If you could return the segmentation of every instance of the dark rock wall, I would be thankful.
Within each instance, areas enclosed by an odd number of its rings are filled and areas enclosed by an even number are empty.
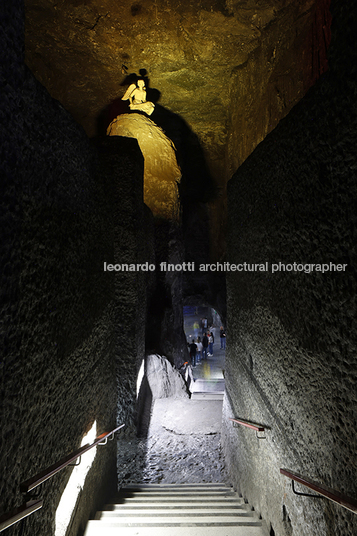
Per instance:
[[[107,262],[113,265],[155,263],[155,258],[150,237],[153,232],[152,214],[143,203],[143,168],[144,162],[136,139],[113,136],[107,138],[99,144],[100,165],[99,174],[101,175],[105,191],[109,193],[110,199],[106,206],[111,216],[110,224],[104,229],[103,240],[108,235],[113,237],[113,247]],[[135,435],[136,429],[136,373],[145,354],[145,331],[147,300],[147,290],[153,287],[153,273],[140,270],[105,272],[105,278],[114,282],[112,298],[115,302],[114,324],[116,345],[115,356],[118,398],[117,403],[117,413],[118,423],[126,421],[131,433]]]
[[[255,148],[304,95],[307,91],[328,68],[327,51],[331,36],[331,15],[329,10],[330,0],[317,0],[304,9],[301,3],[292,2],[288,9],[282,9],[277,16],[268,26],[269,31],[262,32],[259,41],[259,46],[252,51],[246,62],[235,66],[231,73],[229,85],[230,89],[230,104],[227,124],[228,132],[226,147],[228,178],[239,167]]]
[[[161,123],[163,110],[172,112],[183,125],[175,125],[174,141],[179,153],[181,148],[190,166],[181,166],[185,185],[192,201],[201,203],[196,212],[209,217],[208,228],[211,258],[218,262],[225,252],[226,204],[226,184],[231,175],[265,137],[302,97],[326,67],[326,49],[329,39],[328,0],[272,0],[268,2],[224,0],[159,0],[140,2],[109,0],[93,0],[89,2],[53,2],[49,0],[26,0],[26,62],[36,77],[85,129],[88,135],[94,136],[124,108],[120,99],[131,80],[131,74],[147,71],[148,98],[157,104],[151,119],[163,127],[170,138],[172,129]],[[218,189],[206,207],[207,194],[211,189],[211,174]],[[191,132],[182,140],[177,140],[177,130],[183,130],[184,122]],[[186,228],[191,232],[196,220],[186,214]]]
[[[98,434],[115,427],[118,421],[126,423],[129,434],[135,432],[135,388],[136,366],[144,352],[144,319],[146,302],[144,276],[120,275],[103,271],[103,262],[133,262],[146,256],[143,235],[149,224],[142,200],[143,161],[135,140],[118,139],[97,149],[91,147],[85,134],[58,102],[54,101],[23,64],[23,28],[21,3],[1,4],[0,136],[1,140],[1,263],[0,464],[2,476],[0,486],[0,515],[23,503],[19,488],[20,483],[77,448],[83,436],[96,419]],[[116,487],[116,451],[114,442],[99,450],[81,499],[80,514],[73,529],[75,533],[98,503]],[[44,507],[25,521],[23,535],[53,534],[55,510],[70,472],[66,470],[42,485],[40,495],[44,500]],[[16,524],[6,532],[10,535],[18,535],[22,524]]]
[[[235,263],[270,263],[269,272],[233,272],[228,275],[228,324],[226,378],[227,395],[224,410],[224,448],[232,480],[272,527],[272,534],[283,536],[351,536],[357,533],[357,517],[331,501],[296,497],[291,490],[290,481],[279,473],[279,468],[285,467],[356,498],[356,430],[357,417],[356,394],[356,171],[356,50],[353,37],[357,13],[347,2],[332,2],[332,43],[329,62],[330,69],[236,172],[228,187],[229,221],[229,261]],[[347,263],[346,271],[337,272],[271,272],[271,263]],[[258,441],[251,430],[233,428],[228,419],[232,415],[268,426],[266,440]]]

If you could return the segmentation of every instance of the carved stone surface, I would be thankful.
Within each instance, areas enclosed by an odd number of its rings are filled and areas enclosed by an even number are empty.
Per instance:
[[[336,1],[333,5],[334,21],[333,41],[329,71],[241,166],[228,185],[229,213],[229,261],[236,262],[302,263],[345,264],[345,270],[308,271],[280,269],[276,271],[228,273],[227,284],[229,329],[227,335],[226,386],[229,396],[225,399],[223,436],[227,463],[235,481],[254,508],[271,524],[275,535],[354,536],[357,532],[357,516],[328,500],[307,499],[293,495],[289,479],[279,474],[279,468],[288,468],[356,499],[356,387],[357,379],[356,356],[356,208],[357,191],[355,178],[357,134],[356,85],[356,47],[352,44],[357,12],[345,3]],[[259,442],[249,430],[232,428],[228,418],[234,416],[264,424],[267,428],[267,439]]]
[[[111,0],[56,2],[49,0],[26,0],[26,62],[54,98],[58,99],[91,136],[95,134],[97,121],[109,103],[123,95],[126,88],[123,84],[128,74],[147,68],[150,81],[148,91],[154,88],[162,94],[159,103],[181,116],[198,136],[211,170],[219,186],[224,187],[226,181],[254,148],[305,93],[326,66],[326,46],[328,42],[329,20],[325,20],[329,0],[272,0],[268,2],[205,0],[152,0],[135,2]]]
[[[160,105],[180,116],[196,135],[219,193],[209,202],[210,251],[217,261],[225,254],[226,184],[231,175],[255,148],[301,98],[327,67],[326,52],[329,41],[329,0],[281,0],[237,2],[233,0],[151,0],[133,2],[112,0],[74,0],[70,2],[46,0],[25,0],[26,8],[26,62],[37,78],[83,127],[90,137],[104,131],[114,117],[109,114],[111,104],[120,101],[126,89],[127,76],[146,68],[148,75],[147,93],[155,92],[155,108]]]
[[[177,398],[188,398],[189,396],[182,375],[170,363],[166,358],[158,355],[149,355],[146,359],[146,375],[153,399],[168,398],[168,397]]]
[[[171,141],[158,126],[145,115],[137,113],[119,115],[108,127],[107,134],[111,136],[123,136],[137,139],[144,158],[144,201],[152,211],[155,216],[160,216],[169,219],[173,219],[177,218],[178,212],[178,198],[177,183],[182,175],[177,163],[174,146]]]

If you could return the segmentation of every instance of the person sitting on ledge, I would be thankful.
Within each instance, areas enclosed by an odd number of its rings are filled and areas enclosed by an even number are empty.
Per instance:
[[[146,101],[146,91],[145,82],[143,78],[139,78],[136,83],[137,84],[132,83],[128,88],[121,100],[129,100],[129,106],[130,110],[135,111],[144,111],[147,115],[151,115],[154,110],[155,106],[151,101]]]

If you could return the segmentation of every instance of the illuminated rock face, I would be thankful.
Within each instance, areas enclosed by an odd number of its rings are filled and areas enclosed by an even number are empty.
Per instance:
[[[31,70],[55,99],[59,100],[91,138],[98,132],[98,123],[105,122],[104,133],[113,116],[108,119],[107,108],[113,101],[121,99],[127,88],[127,75],[146,68],[149,77],[148,92],[156,89],[160,95],[159,104],[182,118],[198,139],[211,174],[220,193],[209,205],[211,250],[218,259],[225,253],[226,182],[255,148],[303,96],[327,67],[326,52],[329,41],[329,0],[270,0],[265,2],[225,0],[149,0],[142,1],[124,0],[74,0],[63,2],[48,0],[25,0],[26,8],[25,43],[26,61]]]
[[[107,134],[111,136],[121,136],[135,138],[137,139],[144,158],[144,201],[149,207],[155,216],[162,217],[170,220],[177,219],[179,213],[177,183],[182,175],[177,164],[174,145],[159,127],[145,115],[136,113],[119,115],[108,127]]]
[[[148,89],[155,88],[161,92],[160,104],[181,116],[198,136],[213,174],[220,187],[265,136],[305,93],[326,66],[326,50],[329,22],[323,18],[328,10],[329,0],[272,0],[268,2],[221,0],[159,0],[131,1],[103,0],[56,2],[49,0],[26,0],[26,61],[32,71],[53,97],[60,101],[91,136],[95,134],[97,117],[112,100],[122,97],[127,87],[122,85],[128,73],[138,72],[143,68],[147,69],[150,82]]]

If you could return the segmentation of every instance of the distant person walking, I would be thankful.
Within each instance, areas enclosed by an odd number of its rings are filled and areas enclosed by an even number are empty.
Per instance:
[[[198,337],[199,325],[197,321],[195,321],[193,325],[194,334],[196,338]]]
[[[220,328],[220,347],[221,349],[225,349],[226,347],[226,334],[224,329],[222,325]]]
[[[208,341],[208,338],[205,332],[202,339],[202,358],[203,360],[207,360]]]
[[[202,335],[207,331],[208,323],[207,318],[202,318],[201,322],[202,334]]]
[[[195,367],[196,365],[196,360],[197,346],[195,343],[195,339],[192,339],[192,342],[189,347],[190,349],[190,357],[192,366]]]
[[[213,356],[213,349],[214,337],[212,332],[209,332],[207,333],[208,337],[208,354],[209,356]]]
[[[198,336],[197,343],[197,362],[198,364],[201,360],[202,358],[202,349],[203,347],[200,336],[199,338]]]

